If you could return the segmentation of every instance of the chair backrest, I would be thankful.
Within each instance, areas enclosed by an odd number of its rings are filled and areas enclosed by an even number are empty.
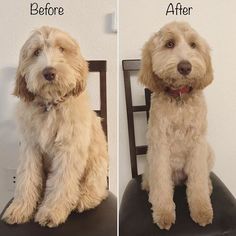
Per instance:
[[[107,139],[107,100],[106,81],[107,63],[107,61],[103,60],[90,60],[88,61],[89,67],[89,72],[97,72],[99,73],[100,87],[100,109],[94,111],[96,112],[98,116],[102,118],[102,127]],[[107,189],[109,189],[109,176],[107,176]]]
[[[104,132],[107,138],[107,109],[106,82],[107,63],[105,60],[90,60],[89,62],[88,60],[89,68],[89,72],[99,72],[100,86],[100,109],[95,111],[102,119],[102,125]]]
[[[140,68],[140,60],[135,59],[137,60],[123,60],[122,63],[124,78],[125,91],[126,101],[127,114],[128,124],[129,142],[130,154],[131,167],[132,177],[136,177],[138,175],[137,160],[137,156],[139,155],[143,155],[147,153],[147,145],[143,145],[139,146],[136,145],[135,137],[134,116],[134,112],[146,112],[147,119],[148,121],[149,116],[150,102],[151,92],[146,87],[144,90],[145,100],[145,104],[143,105],[138,105],[134,106],[133,103],[132,99],[131,78],[131,74],[134,72],[138,72]]]

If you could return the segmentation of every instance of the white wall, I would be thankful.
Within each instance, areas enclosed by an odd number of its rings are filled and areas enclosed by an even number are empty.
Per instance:
[[[119,110],[120,138],[119,142],[120,150],[119,160],[120,172],[119,182],[120,190],[120,197],[122,196],[124,189],[131,177],[129,156],[128,133],[124,91],[123,76],[121,66],[121,60],[128,59],[140,58],[142,46],[152,34],[154,32],[158,31],[161,26],[173,20],[184,20],[189,22],[200,34],[206,38],[212,49],[212,56],[215,75],[215,81],[205,91],[206,98],[208,106],[208,120],[209,126],[208,133],[209,141],[215,150],[216,160],[214,171],[221,179],[236,197],[236,173],[235,169],[236,165],[236,95],[235,91],[236,87],[236,61],[235,57],[236,49],[236,28],[234,25],[236,18],[235,10],[236,6],[236,2],[232,0],[225,1],[217,0],[200,1],[196,0],[169,1],[163,0],[120,0],[120,47],[119,51],[120,55],[120,103]],[[170,2],[176,3],[179,2],[186,6],[193,6],[193,11],[191,16],[184,16],[180,17],[172,16],[165,16],[165,10]],[[139,115],[136,120],[139,133],[137,133],[138,142],[145,141],[145,136],[146,128],[144,116]],[[142,101],[142,89],[137,83],[133,89],[135,94],[135,102]],[[134,79],[135,84],[138,79]]]
[[[5,1],[1,0],[0,14],[1,18],[0,24],[1,34],[0,53],[1,51],[0,62],[0,193],[0,211],[12,195],[12,191],[7,190],[5,168],[16,168],[17,164],[18,148],[18,141],[13,121],[12,112],[16,99],[11,95],[16,67],[18,62],[19,51],[24,42],[30,34],[32,30],[43,25],[55,26],[64,30],[71,34],[79,43],[84,57],[89,60],[107,60],[107,91],[108,113],[108,137],[110,160],[110,190],[116,194],[116,169],[117,137],[116,133],[117,125],[117,114],[116,110],[117,98],[116,73],[117,62],[116,55],[116,35],[110,31],[109,15],[116,9],[116,0],[101,0],[97,1],[89,0],[51,1],[53,6],[63,6],[66,13],[62,16],[29,16],[29,6],[32,1],[24,0],[19,1],[11,0]],[[91,95],[93,106],[97,106],[97,98],[92,79],[96,75],[92,75],[89,82],[89,88]],[[44,4],[49,1],[36,1]]]

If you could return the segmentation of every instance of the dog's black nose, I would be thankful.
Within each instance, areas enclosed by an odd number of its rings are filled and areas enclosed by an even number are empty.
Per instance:
[[[184,60],[180,62],[179,62],[177,66],[177,68],[180,74],[185,75],[185,76],[189,74],[191,71],[192,70],[192,66],[189,61]]]
[[[43,70],[42,74],[43,72],[43,75],[46,80],[51,81],[55,79],[56,75],[56,69],[52,67],[47,67]]]

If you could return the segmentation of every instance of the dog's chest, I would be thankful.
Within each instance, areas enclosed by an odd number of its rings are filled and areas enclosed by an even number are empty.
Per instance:
[[[171,145],[172,149],[176,150],[177,149],[173,146],[186,145],[195,140],[198,138],[201,132],[200,129],[202,129],[201,118],[197,112],[188,110],[186,109],[178,108],[174,110],[173,109],[174,114],[168,114],[170,115],[165,118],[168,120],[165,132],[167,138],[168,138],[169,142]]]
[[[154,96],[152,100],[152,104],[151,108],[149,128],[153,136],[153,131],[150,129],[156,129],[157,143],[159,139],[166,139],[171,146],[173,150],[178,150],[177,146],[180,146],[181,149],[191,143],[196,141],[200,136],[205,134],[206,126],[206,108],[205,103],[203,98],[197,96],[196,100],[191,100],[188,103],[180,104],[173,102],[164,101]]]
[[[46,147],[46,145],[49,145],[55,141],[57,134],[59,131],[59,129],[60,119],[58,119],[58,115],[57,113],[52,111],[52,114],[46,114],[50,112],[49,110],[49,112],[45,112],[45,117],[42,117],[41,121],[41,124],[37,130],[39,139],[38,140],[39,143],[41,147]],[[41,125],[41,129],[40,127]]]
[[[49,111],[45,111],[42,109],[34,107],[30,109],[24,109],[24,112],[22,111],[19,118],[19,122],[21,130],[24,134],[28,141],[28,142],[32,142],[39,147],[43,152],[46,150],[52,150],[55,146],[55,142],[59,134],[61,134],[62,129],[65,124],[66,118],[62,116],[61,112],[54,109],[52,109]]]
[[[46,111],[38,116],[37,120],[35,120],[35,129],[32,129],[32,132],[34,132],[35,137],[39,137],[37,139],[37,141],[42,150],[48,150],[48,147],[53,145],[52,144],[54,143],[58,133],[60,129],[61,120],[59,115],[58,115],[56,111],[52,110],[50,111]]]
[[[175,183],[178,184],[186,179],[186,175],[184,171],[184,167],[190,152],[200,137],[205,135],[206,127],[206,108],[203,97],[198,97],[194,100],[192,100],[188,103],[183,104],[179,104],[172,102],[168,102],[156,96],[152,97],[152,104],[150,112],[149,126],[148,131],[149,145],[155,145],[159,147],[164,144],[164,147],[169,149],[170,155],[170,163],[172,171],[172,177]]]

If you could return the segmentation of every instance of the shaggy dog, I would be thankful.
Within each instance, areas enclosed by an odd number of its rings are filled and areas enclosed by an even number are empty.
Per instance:
[[[149,191],[149,200],[152,205],[153,215],[154,222],[162,229],[170,229],[171,225],[175,223],[175,205],[173,198],[174,186],[185,181],[187,188],[187,198],[192,219],[200,225],[204,226],[212,222],[213,214],[210,197],[212,190],[211,179],[210,181],[209,174],[213,166],[214,155],[209,145],[206,140],[207,122],[206,120],[207,110],[202,90],[213,81],[213,76],[208,44],[187,23],[181,22],[172,22],[163,27],[160,31],[153,35],[145,45],[143,49],[140,73],[139,78],[142,84],[149,88],[153,92],[151,102],[150,116],[148,128],[148,143],[147,166],[143,178],[142,187]]]
[[[79,45],[67,34],[57,29],[48,27],[42,27],[34,32],[22,47],[16,79],[14,95],[21,99],[17,107],[17,115],[20,132],[22,136],[20,150],[20,164],[17,171],[17,183],[13,201],[3,215],[3,219],[10,224],[27,222],[32,218],[42,226],[54,227],[65,221],[72,210],[80,212],[97,206],[107,195],[107,177],[108,159],[106,139],[101,126],[101,121],[91,109],[86,90],[86,82],[88,71],[88,64],[81,55]]]

